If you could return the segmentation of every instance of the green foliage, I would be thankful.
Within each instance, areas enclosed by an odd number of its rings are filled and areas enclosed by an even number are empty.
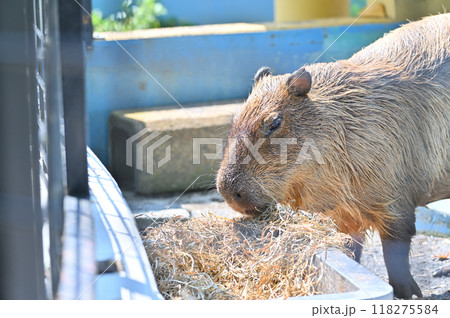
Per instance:
[[[156,0],[139,0],[137,5],[133,5],[132,0],[123,0],[121,7],[121,11],[104,19],[102,12],[98,10],[94,10],[92,13],[92,21],[94,29],[94,32],[117,31],[127,31],[140,29],[157,28],[161,27],[161,22],[158,17],[166,14],[167,12],[166,8]]]
[[[357,17],[362,9],[364,9],[366,5],[367,1],[368,0],[351,0],[350,2],[351,8],[350,6],[351,13],[350,13],[352,17]],[[373,2],[372,0],[371,2]]]

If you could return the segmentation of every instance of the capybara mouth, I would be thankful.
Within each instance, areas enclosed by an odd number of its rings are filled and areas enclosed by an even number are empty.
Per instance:
[[[256,216],[260,215],[268,209],[269,205],[261,198],[254,195],[250,192],[242,189],[236,192],[228,190],[230,188],[219,187],[218,190],[229,206],[234,210],[244,215],[249,216]]]
[[[227,204],[234,210],[244,215],[249,216],[256,216],[260,214],[261,213],[259,209],[254,206],[245,205],[245,206],[237,204],[237,203],[231,200],[226,200]]]
[[[262,211],[257,210],[259,209],[253,208],[251,209],[247,209],[242,212],[239,213],[241,213],[245,215],[245,216],[254,217],[258,216],[258,215],[262,214]]]
[[[270,208],[270,206],[269,205],[259,206],[254,205],[246,204],[245,205],[236,203],[237,202],[233,200],[229,200],[225,199],[226,203],[234,210],[246,216],[251,217],[256,217],[262,214]]]
[[[258,217],[262,215],[273,208],[272,206],[268,205],[260,206],[240,207],[237,209],[230,205],[233,209],[247,217]]]

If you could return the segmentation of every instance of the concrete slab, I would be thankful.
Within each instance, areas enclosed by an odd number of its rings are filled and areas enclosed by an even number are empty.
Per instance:
[[[187,219],[190,217],[190,213],[186,210],[182,209],[167,209],[169,210],[155,211],[144,213],[137,214],[134,218],[138,229],[141,233],[143,231],[148,227],[155,224],[155,223],[164,222],[169,219],[174,218],[178,218]]]
[[[416,231],[430,235],[445,236],[450,237],[450,198],[449,199],[437,201],[427,205],[427,207],[419,207],[416,212]]]
[[[442,200],[434,202],[433,202],[427,205],[428,208],[438,211],[442,212],[450,216],[450,199],[444,199],[446,200]]]
[[[182,204],[181,206],[185,209],[189,211],[192,217],[202,217],[207,215],[210,213],[220,216],[229,218],[233,218],[238,217],[243,215],[233,210],[224,202],[211,202],[209,203],[194,203]]]
[[[213,105],[206,105],[182,108],[175,106],[168,109],[145,109],[133,111],[117,111],[112,114],[109,121],[109,138],[111,165],[110,169],[113,175],[120,185],[131,184],[137,193],[144,194],[152,194],[178,192],[211,188],[214,184],[215,175],[220,163],[221,158],[217,154],[227,134],[233,115],[243,103],[234,101]]]
[[[136,218],[141,215],[158,218],[168,218],[176,216],[189,217],[201,217],[209,213],[212,213],[221,216],[231,218],[240,216],[240,214],[231,209],[224,201],[222,197],[215,191],[191,192],[183,194],[161,195],[145,196],[137,194],[131,191],[123,191],[123,195]]]
[[[450,0],[438,0],[416,1],[412,4],[410,0],[378,0],[378,3],[384,5],[388,18],[395,20],[417,20],[423,17],[436,14],[446,12],[444,11],[450,7]]]

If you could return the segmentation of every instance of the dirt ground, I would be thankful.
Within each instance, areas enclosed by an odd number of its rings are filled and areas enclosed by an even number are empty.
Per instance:
[[[434,299],[432,300],[445,299],[450,300],[450,276],[437,277],[433,277],[433,273],[443,266],[450,265],[450,260],[438,260],[438,255],[445,255],[450,253],[450,238],[435,237],[419,234],[413,238],[410,259],[411,272],[422,291],[424,299]],[[382,252],[380,237],[376,234],[372,239],[368,239],[365,244],[361,261],[361,264],[387,282],[388,280]]]

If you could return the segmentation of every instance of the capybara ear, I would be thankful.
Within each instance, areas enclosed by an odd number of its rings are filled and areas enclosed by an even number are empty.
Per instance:
[[[290,76],[288,79],[286,84],[288,88],[288,92],[294,94],[298,96],[303,96],[305,95],[310,91],[312,82],[310,73],[305,70],[304,68],[300,68],[292,74]]]
[[[272,75],[272,74],[269,67],[261,67],[257,72],[254,77],[254,83],[256,83],[262,78],[267,76]]]

